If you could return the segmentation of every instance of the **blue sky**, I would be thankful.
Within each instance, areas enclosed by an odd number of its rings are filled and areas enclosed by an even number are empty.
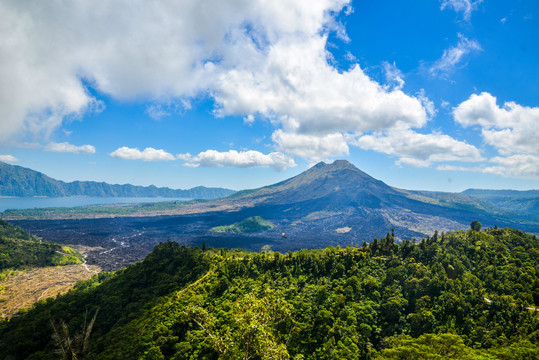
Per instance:
[[[461,191],[468,188],[515,189],[539,189],[539,5],[538,1],[448,0],[436,1],[258,0],[112,1],[44,2],[0,0],[0,115],[0,160],[38,170],[63,181],[87,180],[187,188],[199,185],[239,189],[263,186],[294,176],[317,162],[345,158],[369,174],[393,186],[410,189]]]

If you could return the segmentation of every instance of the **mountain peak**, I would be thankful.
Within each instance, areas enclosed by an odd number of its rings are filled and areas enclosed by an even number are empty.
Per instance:
[[[330,164],[320,162],[296,176],[279,183],[271,185],[245,195],[247,198],[259,197],[263,198],[266,203],[284,203],[310,201],[335,196],[339,197],[343,201],[348,203],[353,202],[360,203],[369,197],[369,202],[373,203],[372,199],[379,196],[384,196],[388,194],[395,194],[395,190],[385,184],[381,181],[375,179],[368,175],[346,160],[337,160]],[[267,198],[271,195],[271,200]],[[374,202],[379,203],[378,199]],[[330,201],[335,204],[334,200]]]
[[[359,169],[353,164],[346,160],[336,160],[332,163],[328,164],[324,162],[320,162],[313,166],[304,173],[307,174],[317,174],[317,176],[324,176],[337,173],[344,172],[351,172],[363,176],[370,177]]]
[[[346,160],[336,160],[331,164],[327,166],[330,166],[337,169],[347,169],[358,170],[358,168],[348,161]]]
[[[322,161],[318,163],[311,167],[311,169],[322,169],[324,168],[328,170],[335,170],[346,169],[359,170],[353,164],[346,160],[335,160],[334,162],[330,164],[326,164],[326,163]]]

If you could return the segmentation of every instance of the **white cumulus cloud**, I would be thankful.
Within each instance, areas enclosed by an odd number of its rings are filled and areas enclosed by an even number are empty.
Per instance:
[[[95,147],[91,145],[85,145],[77,146],[66,142],[60,143],[51,142],[45,146],[43,150],[54,152],[66,152],[78,154],[92,154],[96,153]]]
[[[147,2],[142,0],[129,0],[85,2],[49,1],[45,7],[40,1],[5,0],[0,3],[0,79],[0,141],[6,141],[15,136],[32,136],[39,139],[49,136],[67,118],[78,117],[103,105],[85,88],[87,84],[106,94],[119,99],[144,99],[167,102],[171,99],[185,99],[204,93],[218,91],[212,86],[221,75],[252,63],[262,66],[265,55],[271,47],[282,41],[299,42],[312,37],[320,38],[320,32],[333,31],[345,36],[344,28],[334,19],[351,0],[268,1],[262,0],[196,0]],[[159,117],[164,113],[155,107],[149,114]]]
[[[502,155],[519,154],[519,153],[528,154],[539,155],[539,147],[537,143],[539,136],[539,107],[528,107],[520,105],[514,102],[505,102],[502,107],[497,106],[497,98],[486,92],[471,95],[469,99],[458,105],[453,111],[455,121],[466,127],[477,125],[481,126],[481,133],[483,138],[486,143],[496,148]]]
[[[327,63],[326,51],[327,37],[319,35],[313,35],[308,38],[300,38],[284,39],[276,43],[263,54],[263,58],[240,68],[222,74],[216,86],[215,98],[220,105],[218,115],[258,114],[273,120],[275,124],[281,125],[285,131],[303,134],[328,134],[338,132],[380,130],[399,124],[414,127],[421,127],[427,122],[427,114],[419,98],[405,94],[400,88],[387,89],[368,77],[358,64],[348,71],[340,72]]]
[[[177,158],[185,161],[187,166],[198,167],[198,166],[209,167],[235,167],[242,168],[265,167],[272,168],[279,171],[282,171],[288,168],[296,166],[294,160],[285,154],[278,152],[274,152],[267,154],[252,150],[244,151],[229,150],[225,152],[221,152],[214,150],[207,150],[196,155],[186,154],[179,154]]]
[[[497,174],[503,176],[526,177],[537,177],[539,173],[538,169],[539,149],[537,142],[539,138],[539,107],[531,107],[523,106],[511,101],[498,106],[496,97],[486,92],[479,94],[472,94],[469,99],[463,102],[453,109],[454,120],[465,127],[479,126],[481,130],[481,135],[485,143],[490,145],[496,149],[500,155],[489,160],[497,165],[485,167],[482,172]]]
[[[535,155],[518,154],[505,157],[494,157],[489,161],[497,165],[487,167],[483,169],[483,173],[490,173],[500,175],[506,177],[515,177],[539,179],[539,156]]]
[[[335,133],[321,136],[311,135],[305,135],[285,132],[281,130],[276,130],[272,136],[273,141],[285,152],[299,156],[310,161],[318,161],[341,155],[348,154],[349,150],[345,137],[340,133]]]
[[[148,115],[158,119],[176,111],[167,104],[188,104],[189,99],[202,94],[210,94],[216,102],[216,115],[240,115],[247,119],[268,118],[278,127],[289,133],[324,136],[341,132],[383,130],[398,124],[419,128],[427,122],[427,115],[421,99],[402,92],[402,77],[393,89],[387,89],[368,77],[358,64],[347,71],[338,71],[328,62],[327,41],[330,31],[347,40],[345,28],[336,20],[340,13],[351,14],[350,0],[216,0],[200,1],[196,0],[147,2],[140,0],[125,1],[71,2],[50,1],[45,8],[37,1],[5,0],[0,5],[0,52],[2,63],[0,70],[0,118],[9,119],[0,124],[0,142],[18,134],[49,135],[67,119],[99,108],[99,101],[90,94],[85,83],[116,99],[146,99],[155,102],[148,109]]]
[[[396,164],[406,164],[421,167],[426,167],[436,162],[458,161],[465,162],[476,162],[484,160],[479,151],[476,147],[443,134],[421,134],[409,129],[394,129],[384,133],[377,133],[370,135],[364,135],[355,140],[355,145],[368,150],[373,150],[391,155],[395,155],[399,158]]]
[[[441,158],[439,147],[423,145],[432,136],[449,148],[458,148],[464,154],[445,158],[474,159],[478,157],[469,145],[441,134],[433,134],[413,144],[424,151],[435,151],[421,155],[390,135],[394,128],[404,129],[415,138],[421,137],[412,130],[424,127],[437,110],[423,92],[412,95],[403,92],[404,77],[394,64],[384,64],[390,86],[384,86],[370,78],[358,63],[345,71],[334,68],[327,48],[329,35],[333,34],[347,42],[348,36],[338,17],[352,13],[351,0],[208,0],[158,1],[128,0],[85,2],[48,1],[45,7],[38,1],[3,0],[0,5],[0,119],[0,143],[19,136],[45,139],[69,119],[80,117],[89,112],[102,110],[102,103],[88,90],[87,85],[115,99],[148,101],[147,114],[157,120],[189,108],[190,101],[200,95],[209,96],[215,101],[215,116],[239,115],[249,124],[260,119],[269,119],[275,128],[272,138],[278,150],[313,161],[349,153],[350,134],[386,134],[364,136],[361,146],[398,156],[402,163],[428,164]],[[209,150],[193,157],[189,164],[206,166],[210,164],[268,166],[282,169],[296,164],[289,156],[279,152],[246,156],[244,152],[213,153]],[[433,73],[444,74],[464,63],[470,53],[481,50],[477,42],[460,35],[458,46],[448,49],[432,67]],[[109,155],[119,158],[150,161],[173,160],[175,156],[163,150],[121,147]],[[443,1],[442,8],[451,7],[467,19],[479,1]],[[368,136],[375,136],[391,145],[392,151],[367,144]]]
[[[0,161],[5,162],[16,162],[20,160],[11,155],[0,155]]]
[[[167,152],[162,149],[155,149],[151,147],[145,148],[142,152],[137,148],[130,148],[125,146],[120,148],[109,154],[110,156],[121,159],[128,160],[156,161],[168,161],[175,160],[175,156]]]

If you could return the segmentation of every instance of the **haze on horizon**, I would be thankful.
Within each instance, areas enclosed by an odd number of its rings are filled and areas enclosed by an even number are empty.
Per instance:
[[[242,189],[263,186],[294,176],[317,162],[343,159],[392,186],[408,189],[461,191],[467,188],[539,189],[539,82],[539,40],[539,4],[531,0],[516,3],[487,0],[449,0],[418,2],[323,0],[265,1],[228,0],[147,2],[141,1],[51,2],[0,0],[0,75],[0,161],[27,167],[64,181],[89,180],[186,189],[199,185]]]

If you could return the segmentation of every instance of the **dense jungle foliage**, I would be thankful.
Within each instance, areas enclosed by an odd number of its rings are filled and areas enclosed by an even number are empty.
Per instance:
[[[64,341],[88,331],[86,319],[98,312],[87,346],[79,355],[89,359],[447,359],[539,359],[539,256],[539,241],[537,237],[507,228],[481,231],[470,230],[434,235],[426,239],[396,243],[392,234],[359,247],[306,250],[284,254],[269,252],[252,253],[181,246],[173,242],[162,243],[143,261],[111,274],[100,273],[89,281],[80,283],[66,295],[39,302],[31,309],[0,323],[0,354],[7,359],[57,359],[56,350],[61,341],[53,339],[51,325],[63,320],[69,332]]]
[[[7,269],[20,269],[24,268],[73,264],[82,263],[82,256],[76,251],[68,247],[50,243],[42,242],[37,238],[29,234],[20,228],[0,219],[0,274]]]

